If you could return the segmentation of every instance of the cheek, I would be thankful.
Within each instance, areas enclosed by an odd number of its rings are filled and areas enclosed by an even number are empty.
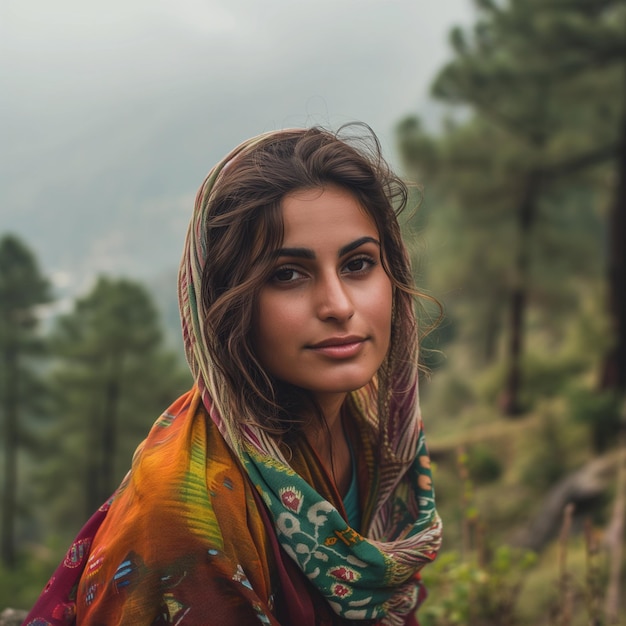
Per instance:
[[[378,291],[377,297],[373,299],[375,306],[372,314],[376,320],[377,325],[381,333],[386,337],[387,348],[389,343],[391,334],[393,302],[393,289],[388,277]]]
[[[254,326],[253,331],[254,345],[258,356],[262,363],[266,364],[275,357],[277,349],[285,347],[291,337],[301,324],[298,323],[297,308],[291,303],[285,303],[279,294],[261,294],[258,301],[254,318]]]
[[[391,283],[386,275],[379,278],[374,288],[371,287],[362,294],[362,298],[360,301],[360,310],[364,318],[368,323],[371,330],[375,333],[376,343],[376,352],[377,358],[384,359],[388,352],[390,346],[392,322],[393,291]]]

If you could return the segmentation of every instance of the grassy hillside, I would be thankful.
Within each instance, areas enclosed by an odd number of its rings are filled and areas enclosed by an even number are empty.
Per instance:
[[[568,624],[574,626],[609,624],[604,615],[612,548],[607,542],[615,514],[619,463],[626,469],[626,448],[613,438],[601,453],[594,447],[593,422],[580,415],[584,388],[589,411],[604,401],[588,386],[588,374],[569,381],[569,390],[535,397],[527,413],[514,419],[503,418],[498,410],[492,382],[499,377],[497,368],[471,375],[455,362],[454,355],[449,355],[448,366],[424,383],[422,404],[433,462],[438,507],[445,523],[444,548],[435,565],[423,573],[430,595],[420,614],[423,626],[445,626],[449,624],[496,625]],[[626,620],[623,592],[620,619]],[[619,588],[624,589],[626,578],[622,572]],[[464,361],[460,349],[458,361]]]

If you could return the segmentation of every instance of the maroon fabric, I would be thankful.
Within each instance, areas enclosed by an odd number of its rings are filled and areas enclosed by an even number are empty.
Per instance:
[[[89,551],[93,538],[106,516],[110,504],[106,503],[88,520],[77,536],[62,562],[52,576],[38,599],[23,622],[23,626],[67,626],[75,623],[76,609],[76,595],[78,584],[83,572],[89,556]]]

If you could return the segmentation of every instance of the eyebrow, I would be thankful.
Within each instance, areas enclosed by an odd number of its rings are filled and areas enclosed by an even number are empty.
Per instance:
[[[313,260],[317,257],[313,250],[306,248],[282,248],[276,251],[276,257],[292,257]],[[353,241],[347,244],[340,249],[338,253],[338,257],[341,257],[367,243],[373,243],[380,247],[380,242],[375,238],[368,236],[364,236]]]

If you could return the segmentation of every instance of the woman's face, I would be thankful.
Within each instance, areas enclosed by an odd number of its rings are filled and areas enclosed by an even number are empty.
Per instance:
[[[374,222],[351,193],[339,187],[329,186],[290,193],[282,202],[284,237],[272,276],[260,291],[254,330],[254,342],[259,359],[268,372],[278,379],[313,392],[321,406],[369,383],[387,354],[390,340],[392,309],[392,284],[382,266],[378,231]]]

